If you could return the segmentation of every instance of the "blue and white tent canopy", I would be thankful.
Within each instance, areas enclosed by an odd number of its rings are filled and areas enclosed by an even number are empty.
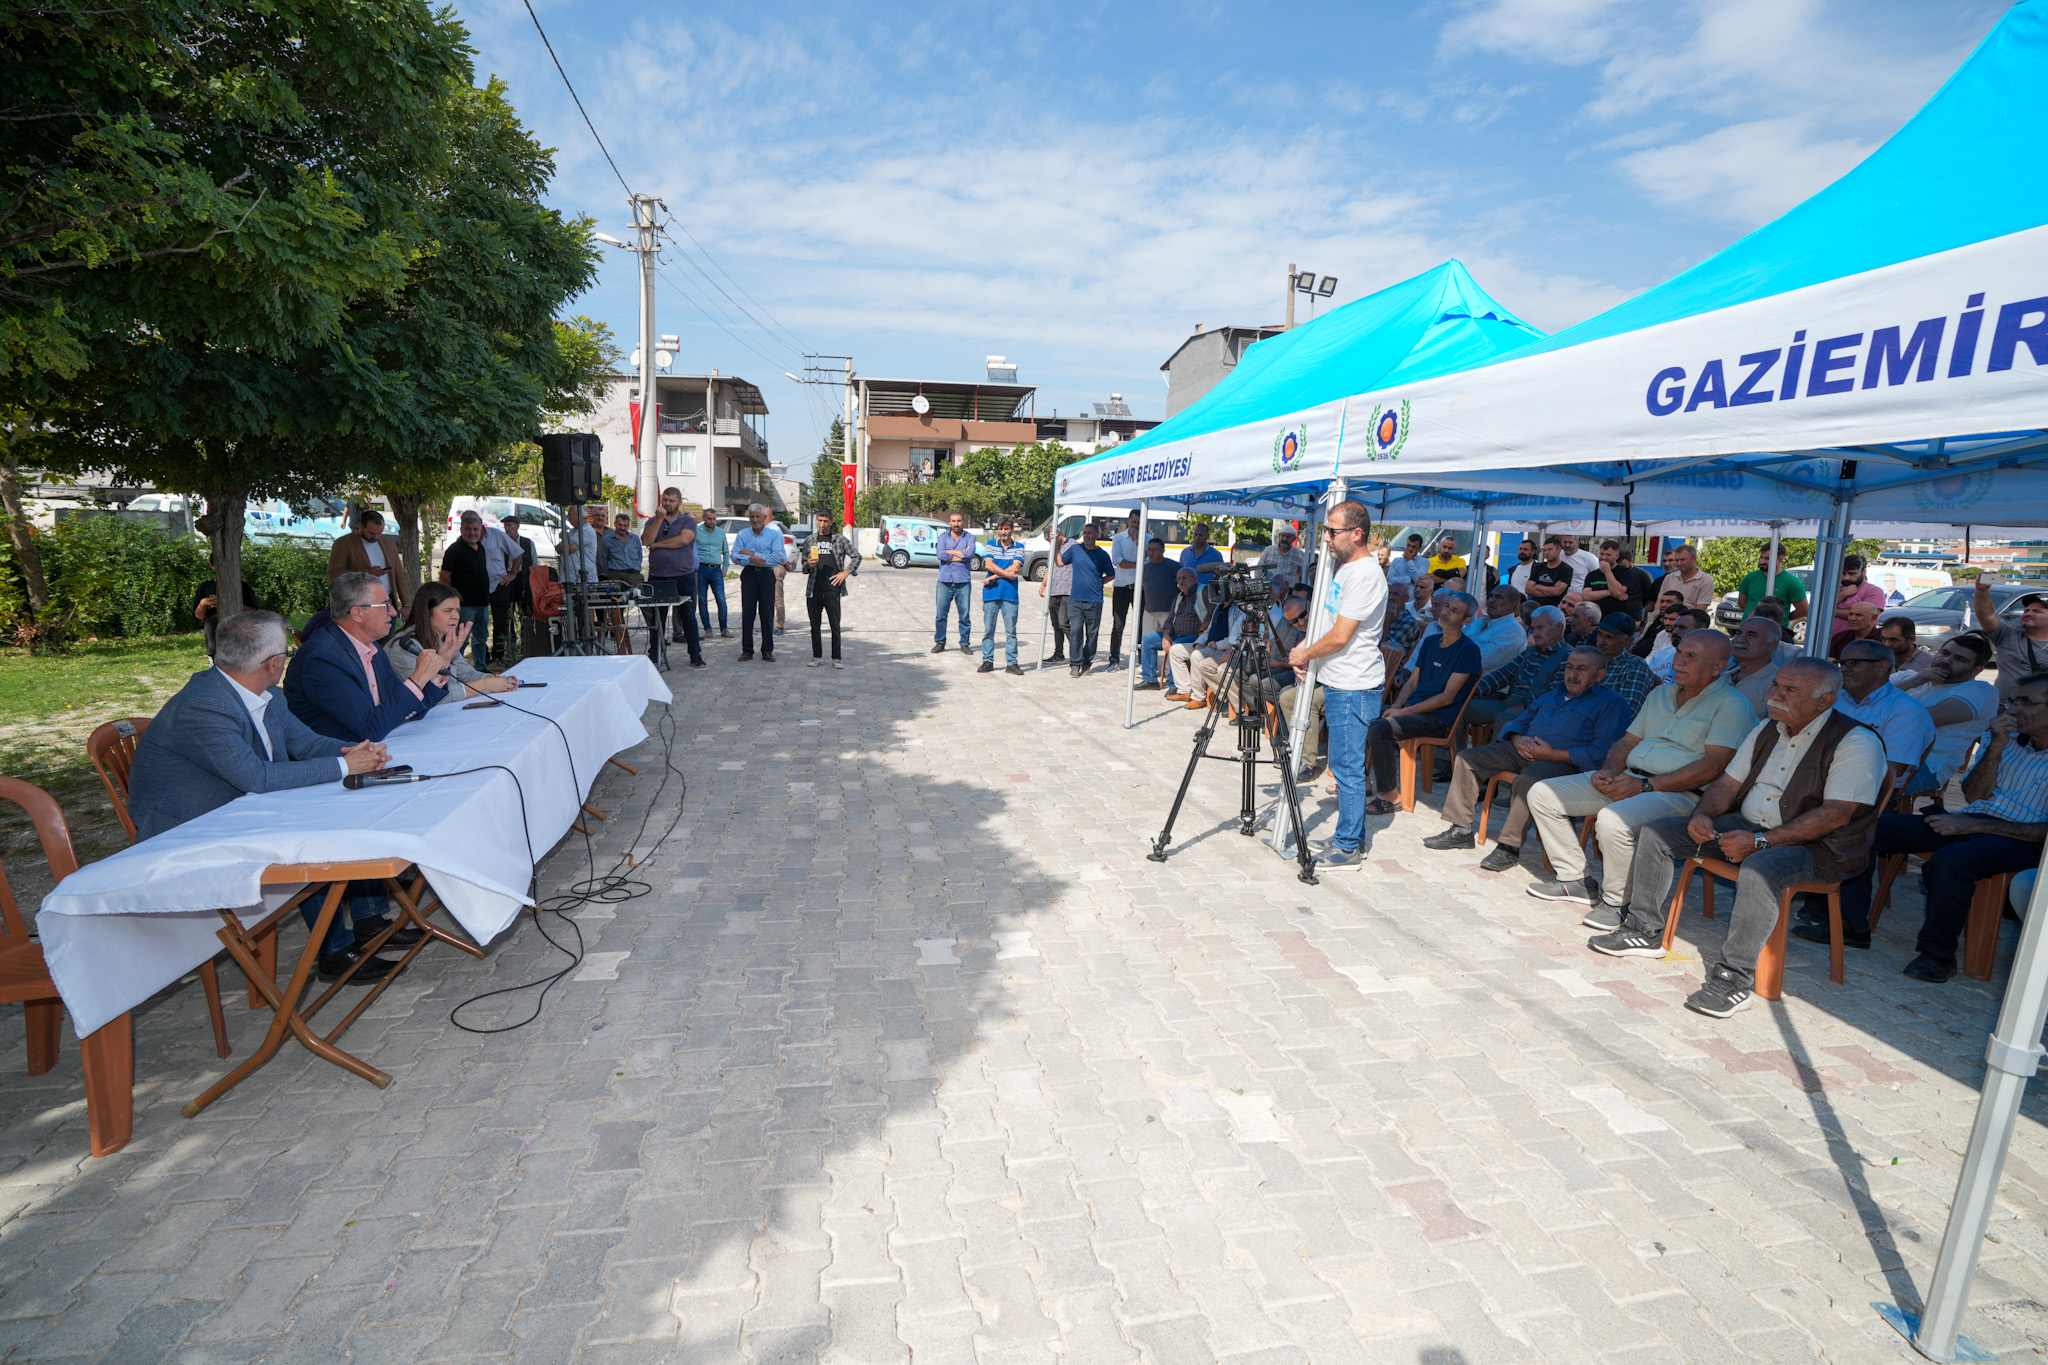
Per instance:
[[[1820,519],[1852,499],[1858,520],[1977,527],[2048,526],[2048,137],[2048,0],[2021,0],[1919,113],[1856,169],[1796,208],[1699,265],[1603,315],[1545,338],[1487,299],[1488,324],[1440,308],[1431,324],[1451,345],[1391,325],[1390,295],[1423,296],[1427,282],[1449,272],[1484,298],[1455,263],[1252,348],[1241,371],[1277,342],[1292,345],[1133,444],[1061,472],[1075,502],[1320,486],[1331,477],[1464,495],[1495,492],[1594,501],[1651,521],[1660,509],[1789,521]],[[1355,311],[1373,342],[1340,355],[1313,333]],[[1349,373],[1349,393],[1328,394],[1327,383]],[[1299,373],[1280,362],[1298,351]]]

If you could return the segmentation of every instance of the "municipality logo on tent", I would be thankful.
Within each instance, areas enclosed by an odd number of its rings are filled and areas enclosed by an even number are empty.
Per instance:
[[[1275,440],[1273,449],[1272,470],[1276,473],[1291,473],[1299,467],[1306,450],[1306,426],[1298,424],[1282,430]]]
[[[1369,459],[1396,459],[1408,440],[1410,425],[1410,403],[1404,399],[1395,404],[1376,405],[1373,411],[1369,433]]]

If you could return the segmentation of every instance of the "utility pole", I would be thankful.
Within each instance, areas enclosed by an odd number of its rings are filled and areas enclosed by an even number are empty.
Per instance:
[[[1298,273],[1295,263],[1289,263],[1287,270],[1287,281],[1285,293],[1285,329],[1291,330],[1294,325],[1294,312],[1295,306],[1294,297]]]
[[[850,358],[846,358],[844,388],[845,411],[841,457],[842,465],[853,462],[856,466],[854,485],[844,490],[844,522],[850,526],[852,519],[852,506],[863,470],[859,468],[854,423],[854,374]]]
[[[660,202],[655,196],[637,195],[630,199],[637,231],[641,278],[639,355],[641,406],[635,477],[635,515],[640,518],[651,517],[659,504],[659,470],[656,451],[659,425],[656,380],[656,315],[655,284],[657,208]]]

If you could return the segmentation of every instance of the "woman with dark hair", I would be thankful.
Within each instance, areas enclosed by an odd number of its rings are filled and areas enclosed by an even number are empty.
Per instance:
[[[411,674],[423,649],[434,649],[450,658],[447,672],[451,682],[461,686],[450,686],[444,701],[467,700],[473,695],[515,690],[519,685],[515,678],[492,675],[477,669],[461,655],[473,624],[461,621],[462,595],[458,589],[440,582],[423,585],[415,594],[406,624],[387,641],[385,651],[402,678]],[[454,648],[443,652],[441,642],[453,635]]]
[[[828,513],[820,512],[815,516],[815,533],[799,568],[807,576],[806,599],[811,629],[813,656],[809,666],[816,667],[824,663],[821,622],[829,617],[831,629],[831,661],[834,668],[844,668],[841,658],[841,603],[847,579],[858,571],[861,557],[851,540],[839,531],[837,520]]]

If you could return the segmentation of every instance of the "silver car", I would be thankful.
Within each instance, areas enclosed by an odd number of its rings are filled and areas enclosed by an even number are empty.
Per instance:
[[[1979,628],[1973,607],[1974,586],[1966,583],[1928,590],[1908,599],[1900,606],[1887,609],[1881,619],[1903,616],[1913,619],[1918,645],[1937,651],[1942,643],[1958,632]],[[1990,591],[1994,610],[2004,619],[2011,603],[2024,594],[2044,591],[2044,584],[2023,582],[1992,584]]]

